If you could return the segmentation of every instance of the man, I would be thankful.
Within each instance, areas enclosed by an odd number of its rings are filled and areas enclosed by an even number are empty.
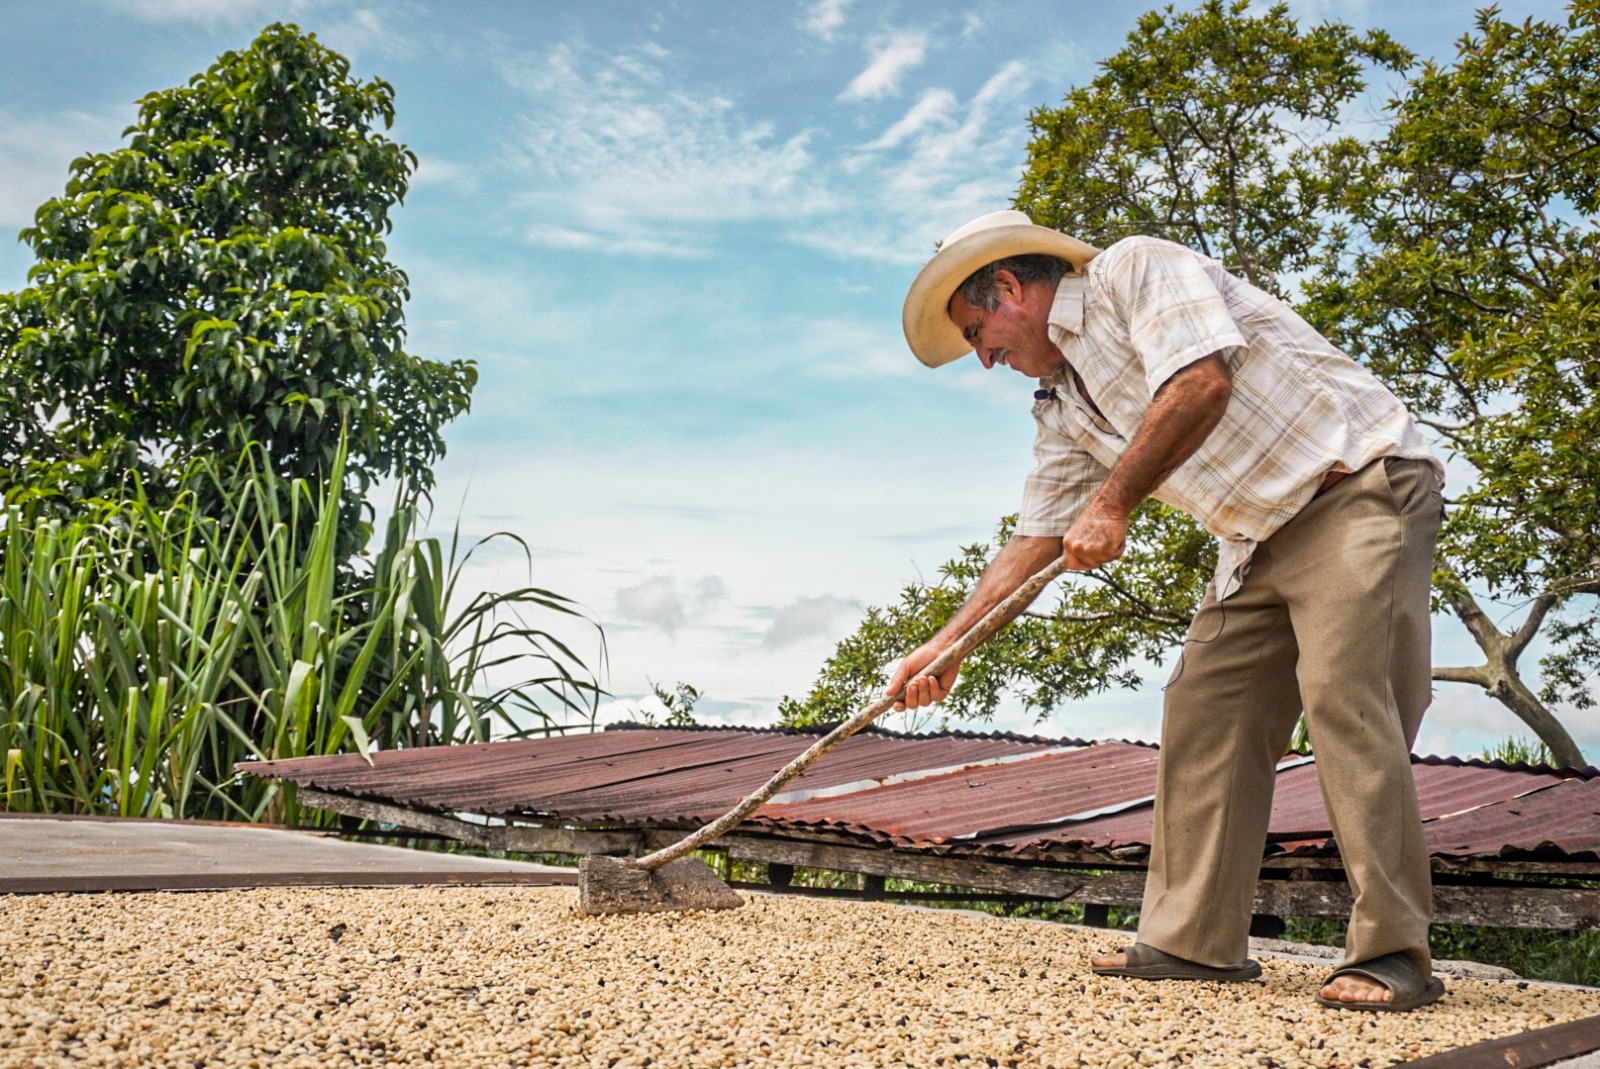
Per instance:
[[[1323,795],[1355,898],[1344,962],[1316,997],[1336,1009],[1407,1010],[1440,997],[1426,942],[1432,900],[1428,861],[1408,755],[1431,695],[1429,589],[1444,473],[1399,400],[1279,301],[1186,248],[1153,238],[1126,238],[1103,252],[1007,210],[980,217],[952,234],[914,280],[903,310],[906,339],[921,362],[936,367],[974,350],[985,368],[1005,366],[1037,379],[1035,459],[1014,536],[992,561],[969,600],[940,633],[901,662],[888,687],[911,709],[944,699],[956,682],[955,667],[935,678],[921,672],[954,639],[1032,574],[1064,554],[1074,570],[1091,570],[1122,556],[1130,514],[1148,496],[1185,510],[1219,538],[1219,562],[1167,687],[1150,866],[1135,947],[1094,959],[1095,972],[1149,979],[1251,980],[1261,971],[1247,956],[1248,927],[1279,761],[1302,709],[1308,719]]]

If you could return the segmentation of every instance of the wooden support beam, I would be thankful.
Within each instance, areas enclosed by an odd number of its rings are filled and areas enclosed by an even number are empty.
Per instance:
[[[1526,874],[1600,881],[1600,862],[1571,860],[1532,861],[1503,859],[1495,857],[1473,858],[1430,858],[1434,873]],[[1107,852],[1092,850],[1068,851],[1059,849],[1029,850],[1012,855],[1016,861],[1067,867],[1081,867],[1099,869],[1125,868],[1142,870],[1146,867],[1148,850],[1142,847],[1126,847]],[[1269,855],[1262,862],[1263,870],[1274,872],[1306,870],[1327,870],[1343,872],[1343,861],[1336,855],[1295,856]]]
[[[920,882],[986,888],[1058,899],[1067,898],[1094,878],[1087,875],[1033,867],[924,854],[735,835],[722,840],[732,858],[797,866],[858,872],[870,875],[916,880]]]
[[[591,831],[558,827],[537,827],[518,825],[508,825],[494,829],[498,848],[527,853],[556,853],[581,855],[600,854],[624,856],[637,856],[652,848],[653,834],[634,830]]]
[[[492,848],[493,829],[488,826],[468,823],[453,817],[347,795],[322,791],[303,786],[298,789],[298,798],[302,804],[347,816],[389,824],[402,828],[446,836],[486,848]]]
[[[1028,895],[1094,906],[1137,907],[1141,901],[1145,874],[1138,869],[1098,873],[1007,862],[840,844],[815,840],[734,834],[720,840],[729,857],[781,866],[801,866],[862,873],[875,881],[887,877]],[[450,816],[301,787],[300,800],[315,807],[413,830],[444,835],[490,849],[579,854],[636,854],[674,842],[683,832],[674,829],[600,830],[469,823]],[[1533,886],[1483,886],[1440,884],[1434,888],[1435,923],[1444,923],[1568,930],[1600,930],[1600,890]],[[1252,912],[1264,916],[1345,917],[1352,908],[1348,886],[1337,875],[1337,859],[1277,859],[1318,863],[1293,866],[1264,864],[1264,873],[1282,872],[1293,877],[1260,880]],[[1486,864],[1452,871],[1496,872],[1542,870],[1543,863]],[[1586,865],[1550,863],[1564,875],[1583,875]]]
[[[1559,930],[1600,929],[1600,890],[1538,887],[1529,885],[1514,887],[1440,886],[1434,887],[1434,923],[1553,929]],[[1253,913],[1277,916],[1343,917],[1348,915],[1353,901],[1348,886],[1341,881],[1283,880],[1263,880],[1258,884]]]
[[[486,849],[541,853],[636,855],[675,839],[677,832],[618,830],[594,830],[516,825],[485,825],[468,822],[452,816],[427,812],[407,807],[302,787],[299,793],[301,801],[316,808],[410,830],[446,836]]]

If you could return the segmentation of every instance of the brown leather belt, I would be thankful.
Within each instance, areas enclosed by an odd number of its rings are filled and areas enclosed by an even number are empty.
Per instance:
[[[1313,496],[1314,499],[1323,495],[1339,482],[1352,473],[1340,471],[1329,471]]]

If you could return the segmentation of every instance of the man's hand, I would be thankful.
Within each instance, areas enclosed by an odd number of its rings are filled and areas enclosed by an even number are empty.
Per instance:
[[[1063,552],[1073,570],[1088,571],[1121,557],[1125,551],[1128,522],[1127,517],[1114,509],[1102,506],[1097,498],[1081,511],[1062,540]]]
[[[1122,557],[1125,550],[1129,515],[1178,467],[1197,450],[1219,423],[1231,397],[1231,372],[1220,351],[1185,365],[1158,387],[1150,405],[1122,456],[1114,463],[1106,479],[1062,539],[1062,552],[1073,570],[1088,571]]]
[[[958,674],[959,664],[953,666],[937,677],[918,674],[943,652],[943,648],[930,643],[918,648],[906,657],[897,668],[886,689],[887,694],[897,694],[904,688],[904,693],[894,706],[895,711],[920,708],[943,700],[954,686]]]

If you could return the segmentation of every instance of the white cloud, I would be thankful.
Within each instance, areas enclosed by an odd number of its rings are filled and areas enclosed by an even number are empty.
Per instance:
[[[763,644],[770,649],[779,649],[794,645],[814,637],[831,635],[836,621],[843,615],[857,611],[857,606],[849,600],[828,595],[801,597],[778,611],[763,637]]]
[[[794,240],[845,258],[864,258],[908,264],[924,262],[933,252],[937,241],[968,219],[1009,205],[1018,170],[1026,155],[1026,117],[1036,76],[1029,64],[1013,60],[1003,65],[965,103],[944,87],[928,90],[886,130],[841,161],[872,208],[848,220],[820,222],[793,234]]]
[[[121,131],[135,118],[132,108],[120,107],[97,113],[70,111],[27,117],[0,108],[0,158],[6,161],[0,169],[0,225],[8,228],[31,225],[35,210],[46,200],[63,194],[71,161],[81,155],[111,151],[121,145]]]
[[[1349,23],[1359,27],[1368,23],[1370,18],[1370,0],[1290,0],[1290,14],[1303,24],[1312,24],[1330,21]]]
[[[905,380],[924,370],[908,352],[898,321],[890,320],[854,320],[811,315],[780,324],[780,333],[791,339],[804,360],[803,368],[811,376],[827,379],[853,379],[860,378]]]
[[[673,580],[664,576],[655,576],[641,583],[618,591],[616,597],[616,612],[625,619],[654,626],[670,635],[687,621],[687,609]]]
[[[561,45],[534,56],[522,55],[501,60],[502,75],[530,98],[531,107],[521,123],[514,151],[517,164],[535,179],[536,190],[521,197],[517,206],[535,217],[524,233],[534,244],[612,252],[688,256],[702,254],[715,237],[714,226],[768,219],[795,220],[829,207],[831,199],[817,180],[806,131],[779,139],[770,123],[751,120],[729,99],[684,91],[671,86],[660,49],[645,49],[604,57],[572,45]]]
[[[832,41],[833,33],[845,22],[845,13],[852,0],[817,0],[805,12],[800,20],[803,27],[816,36],[826,41]]]
[[[273,17],[296,18],[318,7],[326,6],[323,0],[104,0],[107,6],[143,21],[162,23],[193,22],[207,25],[230,24]]]
[[[617,591],[615,601],[616,611],[623,619],[657,628],[668,636],[674,636],[680,627],[702,618],[710,611],[729,599],[725,582],[718,576],[708,575],[691,584],[686,592],[675,577],[655,575],[637,584]]]
[[[615,255],[636,255],[690,258],[702,258],[709,254],[709,249],[701,245],[677,241],[615,233],[578,230],[553,224],[538,223],[529,227],[522,233],[530,243],[548,248],[603,252]]]
[[[947,127],[954,125],[954,117],[957,107],[957,100],[954,94],[945,88],[927,90],[908,111],[877,139],[865,146],[868,150],[894,148],[905,142],[909,138],[935,126]]]
[[[926,55],[927,37],[919,32],[904,32],[891,37],[877,47],[870,62],[849,84],[840,95],[840,100],[870,100],[897,93],[902,76],[911,69],[921,64]]]
[[[403,29],[402,24],[416,21],[418,16],[427,13],[419,5],[401,0],[387,0],[381,8],[358,7],[337,19],[319,20],[317,24],[302,26],[309,32],[314,32],[323,43],[353,60],[369,55],[378,55],[390,60],[415,56],[419,49],[418,36]]]
[[[103,5],[140,21],[160,24],[189,23],[211,28],[244,26],[259,27],[270,21],[294,22],[307,32],[314,32],[321,42],[353,60],[370,53],[396,59],[416,53],[416,37],[400,31],[395,23],[413,20],[423,9],[413,0],[387,0],[381,7],[356,5],[347,0],[102,0]]]
[[[692,585],[693,608],[696,613],[703,613],[729,599],[729,592],[726,584],[719,576],[707,575]]]
[[[462,195],[476,193],[479,184],[476,170],[469,165],[447,161],[433,157],[421,156],[418,160],[418,164],[410,179],[410,190],[438,188]]]

